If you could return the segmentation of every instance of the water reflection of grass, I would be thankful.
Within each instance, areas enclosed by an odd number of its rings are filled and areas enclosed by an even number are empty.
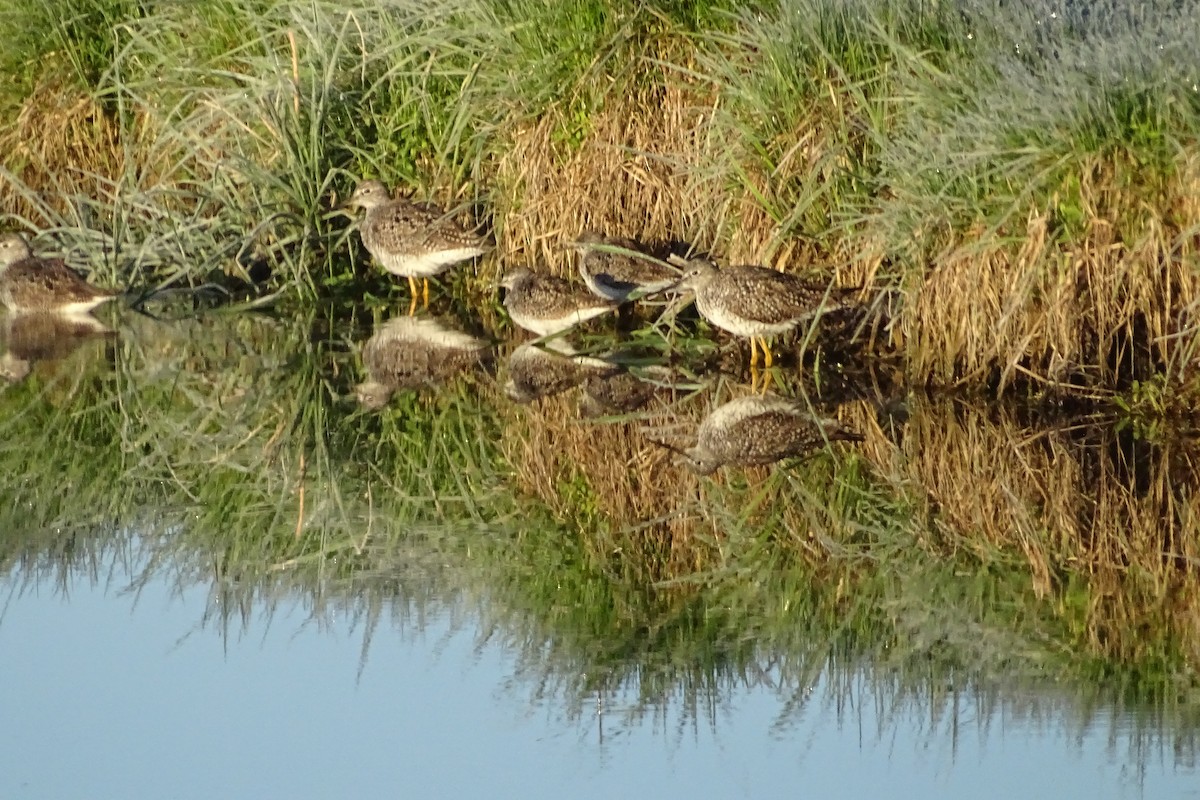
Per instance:
[[[430,614],[478,615],[482,640],[501,643],[519,656],[515,683],[583,718],[597,700],[614,705],[606,724],[629,724],[667,710],[704,725],[736,686],[768,684],[783,698],[780,725],[801,707],[818,678],[838,686],[832,697],[849,699],[867,666],[878,681],[871,691],[895,712],[950,709],[966,686],[988,698],[982,712],[1034,713],[1045,705],[992,691],[1100,679],[1067,703],[1080,718],[1112,688],[1157,710],[1136,728],[1186,744],[1194,725],[1189,674],[1179,668],[1194,640],[1145,582],[1107,583],[1072,565],[1081,556],[1112,563],[1097,543],[1044,540],[1049,556],[1062,559],[1064,582],[1037,587],[1024,551],[997,536],[1014,527],[1026,541],[1036,529],[1013,523],[993,505],[1008,496],[1014,509],[1028,510],[1025,492],[1070,458],[1051,458],[1024,483],[983,472],[1019,462],[997,455],[1030,447],[1025,420],[915,399],[905,415],[889,416],[858,399],[840,413],[869,437],[861,447],[779,469],[727,470],[712,479],[697,479],[637,434],[654,414],[588,425],[573,417],[570,395],[513,407],[486,373],[462,376],[443,391],[405,392],[380,414],[365,414],[348,403],[359,374],[349,344],[366,336],[354,320],[313,325],[261,316],[212,314],[180,322],[128,321],[120,340],[104,340],[0,393],[0,565],[17,581],[104,576],[115,561],[146,564],[132,588],[155,578],[211,587],[206,624],[235,637],[280,604],[305,603],[317,621],[350,619],[361,625],[365,660],[376,625],[420,626]],[[1099,461],[1096,483],[1047,489],[1082,507],[1102,507],[1088,491],[1123,492]],[[686,422],[703,411],[704,395],[686,393],[665,403]],[[1089,530],[1099,537],[1099,523],[1127,527],[1126,517],[1098,514]],[[1158,512],[1156,489],[1145,494],[1144,522]],[[1152,548],[1119,557],[1157,558]],[[1193,594],[1180,585],[1176,603]]]
[[[357,238],[324,212],[354,172],[403,179],[451,207],[493,218],[503,261],[540,260],[568,272],[556,243],[586,227],[689,241],[734,261],[764,261],[792,271],[827,264],[841,280],[887,290],[894,317],[888,331],[909,380],[1026,390],[1053,398],[1063,383],[1130,392],[1131,404],[1156,419],[1187,414],[1197,384],[1195,77],[1186,75],[1189,17],[1167,2],[1151,26],[1112,16],[1049,22],[1032,12],[947,14],[939,5],[816,2],[757,8],[698,3],[648,4],[618,12],[596,3],[309,4],[94,4],[95,31],[46,19],[43,4],[20,2],[4,54],[18,79],[5,126],[3,207],[87,253],[108,283],[266,283],[299,309],[349,295],[378,310],[391,284],[355,265]],[[129,330],[110,351],[114,367],[32,378],[5,391],[2,449],[14,503],[4,503],[10,554],[76,553],[94,525],[163,518],[162,553],[197,557],[236,593],[285,577],[307,586],[389,586],[390,572],[410,562],[474,564],[506,606],[528,614],[530,651],[553,637],[580,664],[687,663],[697,649],[720,676],[750,668],[755,648],[808,642],[920,670],[1018,671],[1069,676],[1113,670],[1137,690],[1167,698],[1196,658],[1193,469],[1188,447],[1168,441],[1124,462],[1128,434],[1046,432],[1002,408],[994,415],[917,400],[897,425],[866,401],[841,413],[870,437],[863,448],[780,470],[727,471],[708,481],[687,475],[637,433],[647,420],[581,425],[568,396],[514,410],[484,384],[399,399],[381,416],[345,413],[352,363],[338,334],[309,336],[309,323],[243,316]],[[497,264],[488,260],[449,291],[479,302]],[[676,336],[673,357],[720,362],[706,337]],[[694,422],[706,401],[694,397],[671,408]],[[499,330],[491,301],[470,308]],[[651,352],[663,339],[634,333]]]

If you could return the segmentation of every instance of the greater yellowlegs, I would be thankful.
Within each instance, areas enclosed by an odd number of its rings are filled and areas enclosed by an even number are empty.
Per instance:
[[[424,302],[428,304],[428,278],[442,273],[455,264],[480,256],[490,248],[487,238],[476,231],[468,230],[434,205],[415,203],[406,199],[394,199],[381,181],[370,180],[360,183],[343,208],[365,208],[366,214],[360,228],[360,235],[364,245],[377,263],[390,273],[407,278],[415,301],[417,294],[416,277],[424,278]]]
[[[362,347],[362,360],[369,379],[356,386],[356,397],[365,408],[374,409],[384,407],[396,391],[443,383],[459,373],[484,364],[489,354],[489,346],[486,341],[451,327],[444,322],[433,318],[400,317],[382,323]]]
[[[515,324],[540,336],[553,335],[617,308],[618,303],[612,300],[599,298],[585,289],[555,276],[535,273],[523,267],[507,274],[500,285],[506,289],[504,305]]]
[[[584,231],[571,245],[582,252],[579,271],[589,290],[598,296],[618,302],[626,302],[635,291],[641,295],[652,294],[673,286],[679,279],[679,271],[645,253],[643,246],[631,239],[606,236],[592,231]]]
[[[91,285],[61,260],[41,258],[34,256],[27,241],[19,234],[8,234],[0,237],[0,303],[15,312],[48,312],[72,315],[85,314],[100,304],[115,298],[116,294]]]
[[[804,405],[796,400],[775,396],[752,395],[735,399],[715,408],[698,427],[695,445],[684,451],[685,461],[692,470],[700,474],[709,474],[723,465],[767,465],[786,458],[808,455],[830,441],[861,441],[861,435],[845,429],[835,420],[815,418],[809,414]]]
[[[849,296],[858,290],[833,287],[760,266],[734,266],[720,269],[708,259],[700,258],[684,262],[684,272],[677,288],[694,292],[696,305],[700,314],[712,324],[735,335],[751,339],[751,366],[757,362],[756,339],[761,341],[766,366],[771,366],[773,359],[765,338],[787,332],[802,322],[824,312],[851,307]]]
[[[508,378],[505,385],[505,393],[516,403],[527,404],[537,399],[563,393],[592,377],[613,375],[622,371],[619,366],[603,359],[578,354],[567,344],[559,339],[545,343],[527,342],[514,349],[508,360]]]

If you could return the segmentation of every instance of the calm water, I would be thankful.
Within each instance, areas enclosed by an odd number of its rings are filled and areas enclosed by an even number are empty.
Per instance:
[[[393,325],[406,357],[364,364],[366,335],[383,325],[322,325],[247,315],[204,315],[174,321],[129,317],[115,337],[39,321],[4,320],[0,428],[0,653],[0,798],[431,797],[1016,797],[1198,797],[1196,693],[1185,674],[1155,703],[1120,702],[1114,689],[1081,679],[1081,668],[1039,673],[1063,662],[1061,643],[1082,640],[1044,612],[1039,530],[1062,532],[1051,558],[1143,560],[1174,576],[1164,551],[1185,564],[1194,537],[1194,462],[1182,442],[1148,443],[1104,418],[1048,422],[1029,412],[879,390],[878,371],[824,376],[816,410],[861,434],[826,458],[697,477],[678,464],[724,457],[720,435],[701,460],[684,453],[709,418],[749,419],[752,395],[711,346],[657,360],[654,342],[635,342],[619,368],[574,350],[503,345],[482,358],[437,351],[466,335],[462,321]],[[866,545],[815,513],[831,483],[856,498],[859,521],[896,511],[867,503],[878,485],[866,472],[936,496],[949,525],[999,535],[1020,529],[1027,553],[994,570],[925,555],[872,529]],[[725,561],[683,593],[634,571],[639,560],[587,552],[611,528],[578,531],[562,519],[578,509],[637,535],[685,536],[715,525]],[[902,565],[906,580],[859,583],[858,605],[778,559],[760,531],[801,532],[807,524],[823,532],[810,546]],[[1137,585],[1114,584],[1128,602],[1077,617],[1122,652],[1186,638],[1186,619],[1159,611]],[[771,395],[807,398],[786,360]],[[760,497],[775,498],[749,523],[737,516]],[[1162,535],[1145,553],[1118,549]]]
[[[1197,765],[1177,763],[1170,746],[1138,741],[1126,719],[1102,710],[1083,723],[1067,697],[981,698],[967,690],[936,716],[921,699],[895,700],[879,677],[863,672],[841,676],[836,687],[820,677],[798,694],[772,687],[772,676],[712,698],[713,714],[695,716],[669,702],[655,713],[632,714],[633,697],[613,696],[577,715],[524,679],[510,649],[482,640],[471,618],[451,623],[445,615],[379,627],[363,663],[363,627],[330,614],[318,621],[303,607],[280,605],[267,618],[256,612],[231,635],[204,621],[210,603],[203,587],[181,591],[156,581],[135,594],[123,591],[123,575],[102,581],[74,580],[66,588],[50,580],[8,590],[0,627],[0,708],[4,708],[4,743],[0,750],[0,796],[11,798],[412,797],[776,797],[1034,797],[1053,787],[1056,798],[1200,797]],[[1026,708],[1021,714],[1002,709],[1012,701]]]

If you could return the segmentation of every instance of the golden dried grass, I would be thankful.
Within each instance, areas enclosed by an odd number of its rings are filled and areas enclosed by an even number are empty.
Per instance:
[[[938,255],[920,278],[905,281],[905,299],[897,322],[913,381],[943,384],[991,384],[1000,391],[1022,376],[1042,384],[1073,385],[1110,390],[1130,384],[1179,359],[1178,349],[1195,349],[1195,334],[1180,336],[1182,323],[1200,295],[1196,229],[1200,228],[1198,168],[1200,153],[1190,152],[1180,162],[1160,206],[1149,206],[1135,192],[1120,187],[1128,181],[1118,172],[1098,161],[1082,171],[1082,193],[1087,229],[1066,241],[1054,234],[1050,209],[1031,207],[1024,228],[1010,236],[978,229],[964,233]]]
[[[52,224],[45,211],[67,214],[70,195],[94,197],[107,195],[126,168],[124,150],[120,140],[119,126],[94,98],[77,88],[55,82],[38,84],[22,105],[14,121],[0,132],[0,152],[5,153],[4,166],[24,188],[38,196],[42,203],[32,202],[5,174],[0,174],[0,212],[13,215],[41,228]]]

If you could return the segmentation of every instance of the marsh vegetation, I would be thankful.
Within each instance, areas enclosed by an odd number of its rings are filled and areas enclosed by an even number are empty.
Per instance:
[[[0,203],[9,225],[38,233],[37,245],[88,267],[96,284],[173,290],[151,316],[119,311],[116,336],[67,336],[78,349],[22,356],[20,331],[6,330],[11,383],[0,395],[0,562],[9,572],[76,571],[136,536],[152,568],[211,585],[225,616],[288,591],[378,618],[388,599],[421,605],[398,576],[424,570],[444,592],[474,599],[529,656],[551,649],[553,676],[588,675],[664,698],[677,687],[736,680],[762,659],[783,658],[797,682],[827,664],[872,663],[902,676],[906,692],[935,692],[950,675],[972,681],[1085,680],[1148,702],[1188,741],[1200,658],[1196,402],[1200,395],[1200,66],[1195,55],[1200,9],[1190,2],[1044,4],[926,3],[909,0],[606,3],[593,0],[158,3],[94,0],[66,5],[16,0],[4,18]],[[706,478],[681,468],[670,446],[721,403],[746,393],[741,353],[696,319],[597,321],[573,339],[580,356],[613,356],[651,390],[626,410],[586,375],[554,394],[515,404],[505,389],[517,340],[492,291],[505,265],[528,264],[569,276],[576,265],[560,245],[590,228],[864,287],[868,324],[806,330],[785,345],[774,389],[864,437],[779,466],[727,467]],[[492,228],[497,251],[441,282],[432,313],[493,346],[495,363],[399,391],[378,411],[354,406],[364,340],[409,301],[403,286],[368,265],[348,218],[332,211],[360,177],[378,177]]]

